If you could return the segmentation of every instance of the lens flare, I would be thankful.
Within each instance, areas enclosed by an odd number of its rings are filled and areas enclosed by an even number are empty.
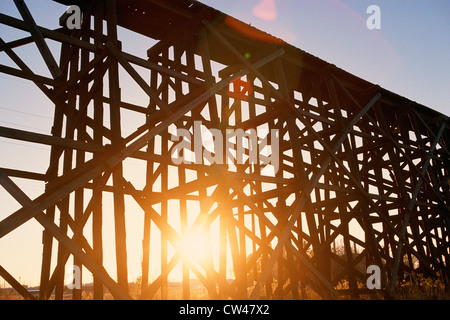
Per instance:
[[[252,11],[255,16],[261,19],[271,21],[275,20],[277,17],[277,12],[275,2],[275,0],[263,0],[255,6]]]

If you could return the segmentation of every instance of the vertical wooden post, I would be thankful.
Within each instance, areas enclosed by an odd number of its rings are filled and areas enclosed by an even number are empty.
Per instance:
[[[155,5],[157,1],[137,1],[97,0],[84,7],[82,30],[50,30],[38,26],[22,0],[14,0],[23,21],[0,14],[1,23],[30,31],[31,36],[6,43],[0,39],[0,47],[20,69],[0,65],[0,72],[33,81],[55,106],[51,136],[0,126],[1,137],[51,146],[50,163],[46,174],[11,168],[0,168],[0,183],[23,207],[0,222],[0,238],[34,217],[44,227],[40,297],[47,300],[55,288],[55,299],[64,299],[65,293],[65,267],[72,254],[81,272],[82,264],[94,274],[94,299],[104,299],[104,284],[116,298],[128,298],[126,194],[130,193],[144,212],[142,251],[142,297],[153,297],[158,290],[162,299],[172,298],[168,283],[174,269],[182,264],[183,299],[192,299],[190,276],[195,275],[208,291],[210,297],[246,299],[250,280],[258,281],[251,298],[307,298],[307,286],[324,298],[338,297],[333,287],[338,280],[348,279],[352,299],[362,295],[358,284],[365,276],[357,267],[362,259],[382,267],[382,284],[387,273],[394,291],[398,278],[418,267],[426,272],[444,270],[450,259],[444,245],[450,233],[447,200],[450,195],[448,169],[450,163],[448,117],[399,98],[317,59],[278,42],[261,43],[242,36],[216,18],[213,27],[209,8],[199,5],[201,18],[195,14],[198,6]],[[228,169],[227,130],[262,128],[280,131],[279,172],[267,175],[259,163],[235,163],[237,169]],[[201,120],[204,127],[222,130],[224,164],[181,164],[172,172],[170,126],[192,130],[195,122]],[[193,199],[201,207],[198,227],[219,244],[218,261],[214,261],[210,243],[200,269],[179,251],[170,257],[170,245],[180,251],[179,241],[189,232],[190,203]],[[140,25],[140,33],[159,42],[148,51],[148,60],[123,52],[118,37],[118,25],[132,29],[138,18],[150,28]],[[103,219],[108,208],[103,192],[112,192],[117,284],[104,269]],[[36,74],[11,49],[31,41],[36,44],[51,77]],[[149,97],[148,107],[122,100],[120,82],[125,71]],[[146,161],[145,189],[137,190],[132,182],[124,179],[124,164],[129,157]],[[11,180],[10,176],[47,182],[44,193],[33,201]],[[125,109],[146,116],[146,121],[127,137],[122,137]],[[248,95],[235,88],[235,96],[226,87],[232,81],[245,76],[253,88]],[[61,43],[60,65],[56,65],[45,38]],[[26,298],[33,298],[1,265],[0,272]],[[92,244],[83,235],[87,221],[92,221]],[[364,236],[355,235],[351,222],[360,223]],[[150,282],[150,273],[159,261],[161,272]],[[134,66],[150,73],[149,85]],[[219,223],[219,236],[211,235],[212,222]],[[335,251],[336,241],[342,242],[345,257]],[[73,299],[82,299],[81,289],[74,289]],[[106,124],[105,107],[109,103],[110,122]],[[172,173],[178,174],[178,184],[173,188]],[[179,211],[171,209],[172,201],[179,201]],[[278,282],[277,292],[271,292],[275,276]],[[212,196],[207,195],[208,187],[217,187]],[[153,225],[160,231],[160,238],[155,237]],[[151,245],[161,245],[155,252],[150,252]],[[190,170],[196,174],[197,181],[191,181]],[[219,205],[208,217],[214,203]],[[245,156],[255,155],[245,148]],[[56,266],[51,276],[51,267],[56,259]],[[248,105],[249,120],[244,116]],[[105,185],[112,175],[112,185]]]
[[[245,227],[246,229],[245,221],[244,206],[239,202],[236,207],[237,209],[238,226],[239,252],[240,253],[238,266],[239,278],[238,289],[241,293],[242,297],[247,298],[247,276],[246,263],[247,251],[246,244]],[[238,100],[234,100],[234,120],[236,127],[240,128],[242,124],[242,107],[243,109],[242,101]],[[238,155],[238,145],[242,143],[243,146],[245,141],[237,141],[241,138],[236,136],[236,147],[235,149],[236,155],[235,164],[237,173],[245,174],[245,164],[239,164],[237,160],[240,156],[244,159],[244,155]],[[248,139],[249,149],[252,142],[251,139]],[[245,153],[245,147],[244,150]]]
[[[115,226],[117,276],[119,285],[128,292],[128,275],[127,260],[126,237],[125,214],[125,209],[122,172],[123,172],[122,163],[119,163],[113,170],[114,200],[114,216]],[[123,147],[123,143],[121,133],[121,122],[120,105],[121,99],[119,81],[119,71],[118,62],[116,61],[111,64],[108,72],[109,76],[110,117],[111,118],[112,146],[119,148]],[[117,23],[116,0],[106,1],[107,31],[109,40],[115,47],[121,47],[117,37]]]
[[[152,222],[150,214],[151,213],[149,209],[145,210],[144,223],[143,246],[142,275],[142,279],[141,292],[143,296],[149,287],[150,254],[151,232],[151,226]],[[144,190],[152,191],[153,185],[155,179],[154,174],[155,176],[154,170],[155,162],[148,160],[146,164],[146,185]],[[150,115],[156,111],[156,103],[153,99],[149,99],[148,112],[146,116],[146,120],[147,124],[150,124],[152,119]],[[150,73],[150,87],[154,89],[158,87],[158,75],[156,71],[152,70]],[[148,142],[146,152],[149,156],[155,154],[155,140],[153,139]],[[148,58],[151,61],[153,57],[149,54]]]
[[[190,277],[190,265],[189,260],[184,257],[182,263],[182,277],[183,295],[183,299],[188,300],[191,298]],[[188,229],[188,211],[187,200],[183,197],[179,198],[180,212],[181,235],[183,236],[187,235]],[[174,55],[173,59],[175,64],[182,65],[181,57],[184,51],[180,39],[175,39],[173,47]],[[175,99],[181,99],[183,91],[182,88],[182,84],[180,79],[175,79],[174,85],[172,86],[175,92]],[[177,168],[178,174],[178,185],[181,186],[185,185],[186,181],[186,169],[181,166]],[[178,121],[180,122],[176,123],[177,127],[183,127],[183,121]],[[180,158],[185,156],[184,150],[180,150]],[[197,173],[197,177],[199,178],[199,173]],[[166,156],[170,157],[170,153]]]
[[[77,100],[76,93],[70,90],[67,95],[66,117],[65,138],[70,139],[74,139],[77,118],[75,116]],[[61,201],[59,206],[60,216],[60,221],[59,226],[66,234],[68,230],[68,222],[70,218],[70,197],[64,197]],[[68,52],[72,55],[67,57],[68,59],[68,70],[69,78],[75,77],[78,71],[79,57],[79,49],[70,50],[68,47]],[[73,163],[73,154],[74,150],[70,149],[62,149],[58,148],[58,157],[63,150],[63,173],[71,172]],[[62,299],[64,294],[65,286],[64,280],[65,274],[62,272],[56,276],[55,295],[55,299]],[[58,243],[58,263],[61,265],[65,265],[64,261],[63,261],[65,253],[67,249],[60,243]]]
[[[50,270],[53,238],[47,230],[44,229],[42,239],[43,246],[41,276],[40,279],[40,299],[46,299],[46,293],[50,275]],[[52,136],[61,137],[63,128],[65,103],[63,97],[58,97],[55,102],[55,106],[52,130],[51,129]],[[58,175],[60,153],[61,147],[57,146],[52,146],[50,156],[49,168],[46,174],[48,183],[47,188],[50,188],[52,182]],[[60,66],[63,71],[62,79],[67,77],[69,63],[70,45],[66,44],[62,44],[60,58]],[[51,206],[46,213],[48,217],[52,220],[55,218],[56,206]]]
[[[92,197],[95,197],[96,201],[92,214],[92,224],[93,248],[95,261],[100,265],[103,265],[103,236],[102,232],[103,220],[103,190],[94,188],[92,193]],[[103,128],[104,118],[103,95],[103,75],[98,70],[94,70],[95,77],[94,82],[99,84],[94,96],[94,126],[93,139],[95,144],[103,145]],[[95,9],[94,22],[94,44],[103,44],[103,17],[104,9],[103,2],[99,1]],[[98,277],[94,276],[93,280],[94,284],[94,292],[93,296],[94,300],[103,300],[103,284]],[[101,178],[96,178],[94,181],[94,186],[98,184]]]
[[[169,272],[168,261],[168,238],[169,234],[165,228],[161,230],[161,273],[165,275],[162,282],[161,289],[161,297],[164,301],[168,298],[168,276]],[[159,163],[162,167],[161,176],[161,193],[163,194],[168,191],[168,182],[169,178],[168,171],[168,163]],[[164,157],[170,157],[168,144],[169,136],[167,129],[166,129],[161,132],[161,155]],[[169,84],[165,81],[166,76],[163,76],[160,86],[162,86],[162,101],[167,104],[169,100]],[[161,203],[161,217],[165,225],[168,223],[168,200],[164,199]],[[163,49],[162,55],[163,65],[169,65],[169,47]]]
[[[219,220],[220,225],[219,262],[219,273],[222,279],[221,283],[223,284],[227,282],[228,264],[227,262],[228,258],[228,237],[227,226],[228,222],[227,215],[231,215],[232,213],[226,200],[228,196],[229,191],[225,184],[220,184],[216,187],[220,189],[220,193],[219,197],[221,210]],[[222,134],[226,133],[226,126],[228,119],[229,98],[226,96],[222,96],[222,100],[221,104],[222,108],[221,113],[222,127]],[[223,150],[224,163],[226,161],[227,153],[224,145]],[[223,285],[219,288],[221,289],[221,294],[225,295],[226,290]]]

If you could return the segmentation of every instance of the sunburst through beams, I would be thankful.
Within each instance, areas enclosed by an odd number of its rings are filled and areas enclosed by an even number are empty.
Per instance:
[[[188,260],[192,263],[201,265],[206,263],[208,256],[209,249],[209,245],[211,240],[206,232],[205,232],[200,229],[196,229],[198,230],[188,232],[181,236],[179,244],[179,249],[181,254],[183,258]]]

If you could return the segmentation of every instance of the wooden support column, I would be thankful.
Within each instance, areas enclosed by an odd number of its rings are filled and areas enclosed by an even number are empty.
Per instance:
[[[236,213],[232,211],[233,215],[229,218],[237,220],[236,224],[238,226],[237,231],[238,247],[235,248],[239,253],[236,257],[237,261],[234,261],[234,266],[239,296],[242,299],[247,297],[247,271],[245,267],[247,254],[245,230],[245,223],[244,206],[238,203],[233,205],[233,209],[236,209]],[[245,173],[245,164],[237,162],[239,158],[244,159],[244,155],[237,152],[244,152],[247,149],[239,150],[238,146],[240,145],[244,146],[244,140],[247,138],[236,135],[236,144],[233,148],[236,156],[232,159],[227,159],[227,155],[231,150],[224,150],[225,164],[228,161],[232,161],[232,166],[236,168],[236,172],[239,174]],[[234,98],[234,101],[228,112],[228,117],[226,120],[225,126],[227,129],[232,127],[231,121],[236,128],[240,128],[242,121],[242,101]],[[224,144],[227,144],[226,140],[228,136],[226,129],[223,133],[224,140]],[[249,147],[252,142],[251,139],[248,139]],[[234,225],[229,227],[234,230]],[[231,235],[233,237],[234,231],[232,231]]]
[[[103,265],[103,233],[102,229],[103,225],[103,192],[101,188],[94,188],[92,192],[92,198],[95,199],[95,202],[92,214],[92,227],[93,247],[94,259],[99,265]],[[94,128],[93,137],[94,143],[101,146],[103,145],[104,131],[104,117],[103,94],[104,87],[103,84],[103,74],[99,68],[94,68],[94,81],[99,83],[93,98],[94,102]],[[104,2],[99,1],[94,10],[94,44],[99,45],[103,43],[103,24]],[[93,277],[94,289],[93,300],[103,300],[103,284],[100,278],[96,276]],[[101,178],[94,178],[94,185],[99,185]],[[96,53],[94,59],[102,54]]]
[[[190,263],[188,259],[184,258],[182,262],[182,273],[183,299],[188,300],[191,298],[190,273]],[[187,200],[183,197],[179,200],[180,210],[180,214],[181,234],[186,236],[188,233],[188,207]],[[174,46],[174,56],[173,60],[176,65],[182,65],[181,58],[184,50],[181,46],[181,41],[175,39]],[[174,81],[175,99],[182,99],[183,91],[182,84],[180,79],[175,78]],[[184,186],[187,180],[186,173],[186,169],[182,167],[177,167],[178,175],[178,186]],[[179,155],[182,159],[186,156],[184,150],[181,150]],[[183,126],[183,122],[181,121],[176,125],[181,127]],[[204,194],[199,191],[200,201],[202,201],[201,196]],[[186,50],[186,55],[190,54]],[[197,177],[200,178],[198,175],[197,173]],[[199,213],[202,214],[202,211]]]
[[[118,299],[130,299],[130,296],[121,289],[109,276],[106,272],[103,267],[99,267],[88,254],[81,249],[74,240],[69,238],[64,231],[55,224],[40,210],[35,216],[36,220],[56,238],[70,253],[79,258],[84,265],[93,273],[98,275],[107,286],[114,297]],[[9,193],[25,208],[31,207],[33,203],[31,199],[7,176],[0,170],[0,183],[5,189]],[[84,249],[90,253],[92,251],[86,246]]]
[[[53,242],[53,238],[51,234],[48,230],[44,230],[42,237],[43,248],[42,257],[40,281],[40,299],[46,299],[45,293],[49,284],[50,274],[51,259]],[[53,124],[51,132],[53,137],[61,137],[62,133],[64,118],[63,108],[65,107],[64,101],[59,97],[55,105]],[[46,173],[49,184],[48,183],[47,188],[51,186],[51,182],[58,176],[60,148],[52,145],[50,156],[49,171]],[[60,61],[68,61],[67,57],[70,49],[68,45],[63,44],[61,48],[61,54]],[[47,215],[52,222],[55,216],[56,206],[54,205],[47,208]],[[64,77],[67,77],[67,67],[65,73]]]
[[[47,188],[52,188],[53,184],[53,180],[57,178],[59,158],[63,155],[63,173],[69,172],[72,168],[73,149],[65,149],[55,145],[52,149],[52,157],[47,174],[51,175]],[[58,119],[58,123],[55,123],[53,130],[56,130],[54,136],[61,136],[61,131],[64,125],[63,110],[66,107],[68,115],[72,115],[76,107],[76,97],[75,93],[70,93],[67,98],[68,100],[66,105],[63,97],[57,97],[61,102],[55,106],[55,114],[59,111],[59,116],[54,120]],[[79,50],[73,50],[67,45],[63,45],[61,55],[61,63],[66,62],[68,66],[64,66],[66,77],[70,77],[78,72],[78,68]],[[60,216],[59,226],[63,232],[67,233],[68,228],[69,206],[69,197],[63,197],[59,206]],[[65,273],[61,272],[56,276],[55,299],[63,299],[64,291],[64,279]],[[67,116],[65,126],[65,138],[74,140],[73,121],[73,117]],[[65,267],[62,257],[66,254],[67,250],[61,243],[58,243],[57,263]],[[43,296],[47,289],[45,285],[42,292]],[[51,252],[48,252],[47,260],[51,258]],[[43,258],[43,263],[49,264],[50,261],[44,262]],[[50,250],[50,247],[45,250]]]
[[[166,274],[166,275],[163,279],[161,287],[161,298],[165,300],[168,298],[168,276],[169,272],[168,263],[168,245],[169,235],[165,229],[161,229],[161,273]],[[164,193],[168,191],[169,177],[169,168],[168,164],[161,164],[162,168],[160,177],[161,179],[161,193]],[[162,156],[169,156],[169,151],[168,140],[170,139],[167,128],[160,133],[161,141],[160,148]],[[162,102],[159,106],[168,103],[169,97],[169,80],[167,76],[163,76],[161,84]],[[168,199],[164,199],[161,203],[161,216],[164,223],[167,224],[169,216],[168,207]],[[169,46],[162,51],[162,57],[161,57],[163,65],[168,66],[169,64]]]
[[[419,192],[423,182],[423,178],[419,177],[416,182],[411,198],[406,209],[407,210],[403,218],[401,232],[401,239],[405,237],[408,225],[408,223],[416,203]],[[399,240],[399,244],[396,252],[394,258],[394,264],[392,274],[391,286],[390,289],[392,294],[394,293],[397,282],[399,265],[400,265],[400,260],[402,256],[403,241]],[[422,176],[425,174],[429,165],[437,144],[439,141],[446,127],[446,123],[442,123],[438,132],[428,152],[427,151],[427,156],[423,164],[421,172]]]
[[[116,255],[117,277],[119,285],[128,293],[128,277],[127,258],[126,237],[125,214],[125,207],[123,187],[122,182],[123,178],[122,175],[123,173],[122,162],[116,164],[113,170],[114,200],[114,216],[115,226],[116,248]],[[109,80],[110,115],[111,123],[112,139],[111,143],[113,147],[119,148],[123,148],[123,140],[121,134],[121,121],[120,104],[121,98],[119,80],[119,69],[118,62],[113,62],[108,70]],[[109,43],[115,48],[120,49],[120,45],[117,34],[117,23],[116,0],[105,2],[106,7],[107,29]]]
[[[147,293],[149,289],[150,254],[151,234],[151,227],[152,223],[151,214],[151,210],[144,208],[145,216],[144,215],[143,246],[142,277],[141,293],[143,295]],[[148,160],[146,164],[146,185],[143,191],[153,192],[153,182],[157,179],[156,162]],[[151,98],[149,98],[148,110],[146,118],[147,125],[151,125],[153,120],[151,115],[158,111],[157,110],[157,104],[155,100]],[[158,87],[158,74],[155,69],[150,71],[150,87],[154,89]],[[155,139],[151,139],[147,145],[146,153],[150,156],[156,153]],[[155,57],[148,55],[149,61],[151,61]]]

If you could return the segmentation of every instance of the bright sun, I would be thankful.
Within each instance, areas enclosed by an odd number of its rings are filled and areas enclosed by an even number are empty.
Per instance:
[[[200,230],[195,230],[197,231],[188,233],[181,238],[180,245],[181,253],[184,257],[188,259],[193,263],[198,263],[200,264],[206,261],[208,249],[208,245],[210,240],[205,233]]]

